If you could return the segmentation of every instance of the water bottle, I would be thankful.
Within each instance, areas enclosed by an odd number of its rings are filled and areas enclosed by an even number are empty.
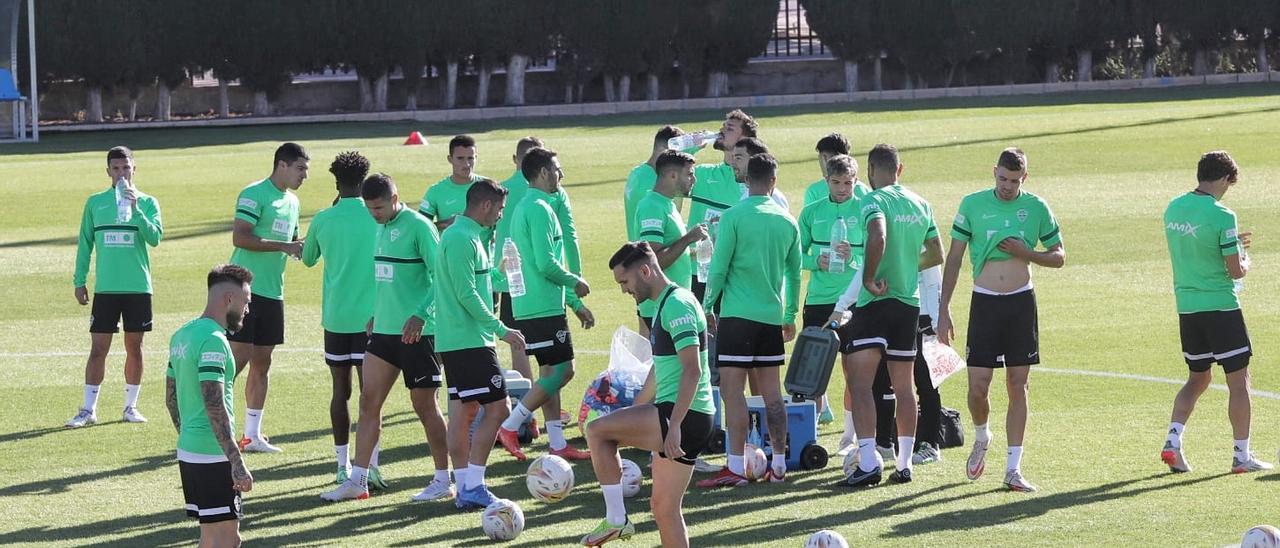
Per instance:
[[[1233,286],[1234,292],[1238,295],[1244,291],[1244,278],[1233,279]],[[1248,261],[1248,253],[1241,242],[1239,245],[1239,255],[1242,265]]]
[[[709,238],[698,241],[696,245],[696,256],[698,265],[697,278],[700,283],[707,283],[709,276],[709,267],[711,262],[713,251],[713,245]]]
[[[126,179],[122,177],[115,183],[115,194],[117,206],[117,223],[127,223],[131,220],[133,206],[132,201],[124,197],[124,190],[129,187],[129,183]]]
[[[832,273],[840,273],[844,272],[846,267],[845,260],[841,258],[836,250],[836,246],[840,243],[847,242],[848,227],[842,216],[838,217],[832,224],[830,237],[829,262],[828,271]]]
[[[684,151],[692,149],[696,149],[707,143],[714,142],[719,135],[717,131],[704,130],[696,132],[689,133],[670,138],[667,144],[667,148],[673,150]]]
[[[525,293],[525,288],[519,254],[512,238],[506,238],[503,247],[504,268],[510,294],[513,297],[523,296]]]

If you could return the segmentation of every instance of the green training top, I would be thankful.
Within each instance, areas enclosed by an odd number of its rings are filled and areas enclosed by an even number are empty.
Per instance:
[[[639,240],[670,246],[685,235],[687,228],[677,209],[673,200],[655,191],[650,191],[638,204],[634,228]],[[694,245],[664,269],[666,276],[681,287],[689,288],[692,282]],[[650,299],[639,304],[639,312],[642,317],[652,318],[656,310],[658,304]]]
[[[720,316],[741,318],[771,325],[794,324],[799,302],[801,260],[799,231],[795,220],[768,196],[749,196],[746,200],[726,211],[722,217],[710,267],[703,307],[711,311],[720,300]]]
[[[678,351],[693,345],[698,345],[700,376],[689,410],[710,415],[716,414],[712,396],[707,348],[706,317],[695,296],[687,289],[669,284],[655,302],[660,303],[657,316],[651,326],[650,341],[653,349],[655,384],[655,403],[676,403],[680,386],[680,379],[683,367],[678,358]]]
[[[379,227],[373,259],[374,263],[376,286],[373,333],[393,335],[401,334],[406,320],[412,315],[425,320],[421,334],[431,335],[435,332],[434,311],[435,294],[432,287],[440,238],[434,224],[415,211],[404,206],[386,225]]]
[[[638,165],[628,174],[624,189],[624,200],[625,226],[628,241],[638,241],[640,237],[639,233],[635,231],[635,220],[638,206],[643,198],[656,186],[657,174],[653,166],[646,162]]]
[[[1047,249],[1061,243],[1060,227],[1044,200],[1024,190],[1019,197],[1007,202],[999,199],[992,188],[969,194],[963,198],[957,211],[951,233],[953,240],[969,242],[974,279],[978,278],[987,262],[1008,260],[1012,256],[998,249],[998,245],[1004,240],[1011,237],[1019,238],[1033,251],[1039,242]]]
[[[870,189],[864,185],[855,183],[853,195],[845,202],[837,204],[827,196],[804,207],[798,220],[803,269],[811,271],[805,301],[806,305],[834,304],[849,286],[863,258],[865,230],[859,223],[858,209],[860,200]],[[847,240],[851,246],[851,256],[843,272],[835,273],[819,269],[818,257],[832,248],[831,227],[838,217],[844,219],[847,226]]]
[[[485,178],[482,175],[472,173],[470,182],[465,184],[455,183],[449,175],[427,188],[417,211],[433,222],[443,221],[462,213],[466,207],[466,195],[472,184]]]
[[[566,300],[575,311],[583,306],[573,290],[582,278],[570,271],[566,264],[565,244],[560,222],[550,202],[555,199],[553,195],[531,186],[512,214],[511,228],[519,257],[525,288],[523,293],[512,293],[512,310],[515,318],[521,320],[565,315]]]
[[[692,224],[707,223],[712,237],[717,237],[716,221],[730,208],[744,200],[744,185],[737,182],[731,166],[725,162],[719,164],[701,164],[694,167],[695,181],[690,194],[691,204],[688,222]]]
[[[1237,235],[1238,227],[1235,213],[1212,196],[1196,192],[1189,192],[1171,200],[1164,214],[1165,229],[1172,265],[1177,312],[1181,314],[1209,311],[1226,311],[1240,308],[1239,300],[1234,290],[1234,283],[1225,265],[1224,257],[1239,254],[1241,250]]]
[[[826,179],[820,179],[812,183],[807,187],[804,196],[804,207],[822,200],[829,198],[829,187]],[[855,192],[858,187],[863,185],[855,184]]]
[[[565,190],[562,186],[547,200],[556,214],[564,240],[565,261],[570,272],[581,276],[581,261],[578,237],[569,199]],[[520,171],[516,170],[511,177],[501,183],[509,192],[506,201],[510,209],[521,203],[529,187],[529,183]],[[502,244],[510,235],[510,223],[513,216],[511,211],[507,211],[499,221],[494,231],[495,235],[490,251],[491,257],[500,258],[502,253]],[[495,268],[491,282],[495,291],[505,293],[509,291],[506,278],[499,269]]]
[[[487,251],[487,244],[480,239],[484,228],[471,218],[461,215],[441,235],[438,267],[435,280],[436,320],[436,348],[438,352],[497,346],[493,335],[504,336],[509,329],[494,315],[489,271],[494,268]]]
[[[336,333],[363,333],[368,320],[373,314],[374,268],[373,264],[374,244],[378,226],[360,197],[340,198],[336,204],[317,213],[310,224],[303,248],[302,261],[305,266],[312,267],[324,256],[321,324],[325,330]]]
[[[218,382],[223,384],[223,403],[234,431],[234,391],[235,365],[224,328],[213,319],[202,317],[186,322],[171,337],[169,347],[169,361],[166,376],[174,379],[180,420],[180,430],[177,443],[179,460],[198,463],[223,462],[227,460],[211,428],[205,408],[201,382]]]
[[[94,293],[152,293],[148,246],[156,247],[160,241],[163,233],[159,204],[156,199],[135,189],[136,201],[131,220],[125,223],[118,223],[114,186],[102,192],[91,195],[85,202],[79,234],[73,283],[76,288],[86,286],[90,257],[94,249],[97,249]]]
[[[919,307],[918,275],[921,251],[925,241],[938,237],[938,231],[934,221],[931,206],[921,197],[899,184],[895,183],[866,194],[860,201],[860,213],[864,234],[871,220],[879,218],[885,221],[886,236],[885,249],[874,278],[887,280],[888,292],[882,296],[875,296],[869,291],[861,291],[856,306],[860,307],[874,301],[894,298],[910,306]]]
[[[253,234],[264,240],[286,242],[296,240],[298,233],[300,205],[296,194],[288,190],[279,190],[269,178],[246,186],[238,196],[234,218],[253,224]],[[278,300],[283,299],[283,285],[287,254],[278,251],[260,252],[235,248],[229,261],[246,268],[253,274],[252,294]]]

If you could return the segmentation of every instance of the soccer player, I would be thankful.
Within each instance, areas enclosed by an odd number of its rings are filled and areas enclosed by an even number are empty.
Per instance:
[[[800,287],[800,237],[796,221],[770,198],[776,179],[777,162],[770,154],[764,153],[750,157],[747,173],[750,197],[728,210],[720,219],[719,236],[714,250],[703,308],[707,311],[709,328],[718,330],[717,355],[728,438],[728,465],[712,478],[698,482],[699,487],[732,486],[745,485],[743,452],[748,429],[748,415],[744,390],[748,371],[756,370],[756,392],[764,398],[768,431],[773,447],[773,461],[765,476],[771,482],[784,482],[786,467],[787,417],[782,398],[779,371],[785,360],[784,343],[794,338]],[[721,309],[719,322],[712,311],[718,303]]]
[[[691,204],[688,219],[689,224],[707,224],[712,240],[716,238],[718,221],[726,210],[742,201],[745,193],[734,172],[732,162],[734,148],[742,138],[755,137],[759,126],[755,119],[739,109],[727,114],[713,148],[723,151],[723,162],[716,164],[699,164],[694,168],[696,181],[690,193]],[[703,302],[707,284],[694,280],[693,291]]]
[[[438,230],[442,231],[450,225],[455,217],[463,212],[466,205],[466,197],[468,190],[472,184],[484,178],[474,172],[477,159],[476,140],[468,135],[457,135],[450,140],[447,160],[452,168],[451,175],[430,186],[424,195],[417,211],[436,224]]]
[[[370,459],[378,444],[382,428],[381,411],[389,392],[401,373],[415,412],[423,426],[435,467],[435,476],[425,489],[412,498],[417,501],[452,498],[453,491],[449,476],[445,423],[436,402],[436,389],[440,387],[442,378],[433,343],[435,294],[432,289],[433,277],[437,264],[438,234],[430,221],[400,202],[396,185],[389,176],[379,173],[366,178],[360,191],[370,216],[379,224],[374,252],[375,300],[373,315],[366,328],[370,335],[364,361],[356,455],[351,477],[334,490],[322,495],[324,500],[366,499],[373,470]]]
[[[254,298],[242,327],[228,335],[236,362],[237,377],[248,363],[245,396],[247,405],[244,436],[239,442],[244,451],[278,453],[281,449],[269,443],[267,437],[260,432],[269,383],[269,375],[274,347],[283,343],[285,330],[283,296],[284,271],[288,257],[301,258],[303,242],[298,240],[299,201],[295,192],[307,177],[309,166],[309,157],[303,147],[294,143],[286,143],[278,147],[274,155],[272,176],[248,186],[239,193],[235,210],[232,241],[234,248],[230,262],[244,267],[254,274],[253,291]]]
[[[714,411],[706,346],[707,328],[702,307],[692,293],[668,278],[659,265],[659,257],[645,241],[624,244],[610,260],[610,267],[623,292],[629,294],[638,302],[649,300],[659,303],[652,329],[654,362],[644,387],[633,405],[595,420],[588,432],[588,441],[593,454],[592,463],[605,499],[606,518],[581,541],[585,546],[599,546],[608,541],[630,537],[636,530],[626,515],[618,447],[625,445],[658,453],[652,464],[653,484],[651,506],[663,546],[688,546],[689,542],[682,512],[682,502],[693,472],[693,462],[711,435]]]
[[[105,374],[106,360],[119,323],[123,318],[126,355],[125,366],[125,395],[123,421],[139,423],[148,421],[136,408],[144,369],[142,350],[144,334],[152,329],[152,291],[148,247],[158,246],[163,234],[160,210],[157,199],[138,190],[133,181],[136,168],[131,149],[118,145],[107,152],[107,171],[110,187],[89,197],[85,204],[79,233],[74,276],[74,295],[80,306],[89,305],[90,297],[86,287],[90,258],[96,248],[95,284],[90,321],[91,349],[86,363],[83,402],[79,412],[64,425],[73,428],[95,424],[99,390]],[[121,179],[129,181],[121,196],[130,202],[131,215],[128,221],[119,220],[114,184]]]
[[[1043,199],[1022,189],[1029,174],[1026,155],[1018,148],[1003,149],[993,170],[994,187],[966,195],[960,203],[951,232],[952,239],[946,262],[939,318],[939,341],[948,345],[955,335],[949,308],[967,245],[975,276],[966,343],[969,386],[968,407],[975,426],[975,440],[967,465],[967,478],[977,480],[983,473],[991,436],[988,422],[990,404],[988,396],[995,369],[1004,367],[1009,403],[1006,420],[1008,453],[1005,483],[1012,491],[1033,492],[1038,489],[1023,477],[1020,466],[1028,414],[1029,367],[1040,363],[1037,306],[1031,278],[1030,264],[1059,269],[1065,264],[1065,251],[1058,223]],[[1037,242],[1045,248],[1036,252]]]
[[[914,360],[917,354],[917,333],[919,310],[918,271],[942,264],[941,245],[930,205],[921,197],[899,184],[902,168],[897,149],[891,145],[878,144],[869,152],[867,166],[868,178],[873,190],[861,199],[859,209],[860,223],[865,229],[864,258],[860,276],[853,281],[862,285],[841,351],[852,358],[845,361],[846,377],[852,379],[855,429],[858,436],[859,466],[845,479],[852,486],[870,486],[880,482],[883,468],[875,448],[875,413],[872,384],[882,357],[886,360],[897,403],[897,424],[899,447],[895,471],[889,481],[904,483],[912,481],[912,451],[917,418],[916,400],[912,392]],[[838,321],[839,312],[831,320]]]
[[[302,263],[309,268],[315,266],[323,255],[324,263],[321,324],[324,330],[324,358],[331,375],[332,389],[329,411],[337,461],[337,484],[346,481],[350,473],[349,443],[350,421],[348,405],[352,390],[352,371],[354,367],[363,386],[363,376],[360,372],[368,337],[364,327],[373,314],[374,264],[374,245],[378,224],[370,215],[360,194],[361,185],[369,169],[369,161],[357,151],[339,153],[328,168],[336,180],[338,198],[332,207],[319,211],[309,226],[302,253]]]
[[[177,456],[187,515],[200,523],[200,546],[240,546],[239,521],[242,517],[241,493],[252,490],[253,480],[234,437],[234,394],[235,364],[225,332],[239,330],[248,313],[253,275],[241,266],[226,264],[214,267],[207,275],[208,295],[202,316],[183,324],[171,337],[169,347],[169,362],[166,375],[166,404],[177,433]]]
[[[1249,448],[1251,413],[1249,365],[1252,350],[1240,305],[1237,284],[1249,273],[1250,263],[1245,250],[1249,247],[1251,233],[1239,231],[1235,213],[1220,202],[1226,192],[1237,183],[1239,171],[1236,163],[1226,151],[1213,151],[1202,155],[1197,167],[1197,188],[1172,200],[1164,213],[1165,231],[1172,262],[1176,306],[1179,317],[1182,351],[1190,371],[1188,380],[1175,398],[1168,436],[1160,458],[1175,472],[1189,472],[1191,467],[1182,454],[1182,433],[1199,397],[1210,385],[1214,361],[1223,367],[1229,391],[1228,415],[1233,429],[1234,449],[1231,471],[1236,474],[1273,469],[1273,465],[1257,459]]]
[[[466,195],[467,207],[441,235],[438,269],[435,278],[435,289],[437,330],[435,344],[444,365],[449,395],[448,444],[458,488],[456,506],[460,509],[476,509],[485,507],[497,499],[484,484],[485,467],[500,425],[510,414],[502,372],[497,361],[494,336],[498,336],[518,351],[525,349],[522,333],[505,325],[494,315],[489,271],[495,267],[482,235],[502,217],[507,191],[492,180],[482,179],[471,186]],[[473,432],[469,429],[482,407],[485,414]]]
[[[627,178],[624,188],[624,203],[625,225],[628,241],[637,241],[639,237],[635,230],[636,211],[640,203],[656,185],[659,175],[657,171],[657,160],[668,149],[667,144],[670,139],[685,134],[679,127],[668,125],[658,130],[654,138],[649,159],[632,169]]]
[[[850,145],[847,139],[841,134],[837,132],[823,137],[817,142],[815,150],[818,154],[818,161],[823,178],[811,184],[806,190],[804,196],[804,206],[807,207],[813,203],[826,199],[828,195],[829,174],[828,169],[830,159],[836,156],[849,154]],[[855,206],[857,202],[858,195],[855,199]]]
[[[858,201],[871,190],[857,181],[858,167],[856,160],[846,155],[837,155],[830,158],[823,170],[826,175],[825,188],[820,199],[805,206],[798,220],[803,268],[811,272],[806,293],[802,322],[804,327],[816,326],[824,327],[836,309],[836,302],[845,289],[850,286],[862,260],[862,240],[864,231],[858,220]],[[837,448],[847,452],[854,442],[851,396],[847,379],[844,394],[844,431]],[[840,221],[846,225],[846,241],[833,241],[833,226]]]
[[[691,246],[707,238],[706,225],[699,223],[686,231],[686,225],[676,208],[675,199],[688,195],[696,179],[693,172],[695,161],[692,156],[683,152],[668,150],[659,155],[656,165],[659,176],[656,186],[638,203],[633,226],[628,233],[636,235],[628,240],[648,242],[666,276],[679,286],[690,289],[693,278],[694,261],[690,258]],[[641,301],[638,308],[642,324],[651,325],[658,303],[651,301]]]
[[[530,184],[524,199],[514,208],[510,230],[518,251],[522,281],[509,284],[516,328],[526,337],[525,353],[536,358],[539,365],[540,377],[498,430],[497,438],[508,452],[522,462],[526,457],[520,449],[517,433],[519,426],[539,408],[543,409],[552,454],[570,460],[590,460],[589,453],[569,446],[565,440],[560,412],[560,390],[574,377],[573,344],[565,311],[566,302],[585,330],[594,327],[594,315],[581,301],[590,291],[587,281],[567,268],[561,224],[551,203],[555,194],[560,191],[564,175],[555,152],[541,146],[527,150],[520,169]]]

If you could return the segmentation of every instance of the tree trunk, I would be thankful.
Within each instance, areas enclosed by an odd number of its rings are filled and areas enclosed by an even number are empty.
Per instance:
[[[1262,73],[1270,72],[1270,68],[1268,55],[1265,41],[1259,40],[1256,50],[1257,70]]]
[[[851,94],[858,91],[859,69],[858,62],[847,60],[844,63],[844,92]]]
[[[1077,52],[1077,66],[1076,81],[1081,82],[1088,82],[1093,80],[1092,76],[1093,66],[1093,52],[1089,49],[1083,48]]]
[[[127,119],[131,122],[135,122],[137,119],[137,114],[138,96],[131,96],[129,99],[129,111]]]
[[[953,86],[954,78],[960,66],[960,63],[951,63],[948,68],[944,86],[948,88]]]
[[[525,105],[525,78],[526,72],[530,59],[527,55],[519,54],[514,54],[508,59],[506,74],[506,83],[505,104],[510,105]]]
[[[1060,63],[1057,61],[1046,61],[1045,70],[1044,83],[1057,83],[1059,80]]]
[[[390,76],[390,72],[384,72],[383,75],[373,82],[373,88],[374,110],[380,112],[388,110],[389,80]]]
[[[156,101],[155,120],[166,121],[171,120],[171,91],[166,83],[162,79],[158,79],[156,87]]]
[[[1196,46],[1193,51],[1193,75],[1198,76],[1203,76],[1210,73],[1209,64],[1209,52],[1205,47]]]
[[[576,84],[576,88],[577,102],[585,102],[585,83],[580,82]]]
[[[877,55],[874,60],[873,71],[873,86],[875,91],[883,91],[883,70],[882,55]]]
[[[906,71],[904,74],[904,90],[915,90],[915,82],[910,72]]]
[[[481,61],[477,67],[477,88],[475,106],[480,107],[487,107],[488,101],[489,89],[491,78],[491,70],[488,61]]]
[[[1143,65],[1143,78],[1152,78],[1156,77],[1156,69],[1157,67],[1156,58],[1153,56],[1144,60]]]
[[[267,93],[264,91],[255,91],[253,97],[253,114],[256,116],[265,116],[270,115],[270,104]]]
[[[619,77],[618,96],[619,101],[624,102],[630,102],[631,74],[624,74]]]
[[[103,122],[102,101],[102,87],[89,87],[86,91],[86,107],[85,122],[98,123]]]
[[[723,71],[711,71],[708,76],[706,97],[725,97],[728,93],[728,73]]]
[[[219,95],[219,112],[218,116],[221,118],[226,118],[230,117],[229,100],[229,84],[228,80],[221,78],[218,79]]]
[[[649,73],[646,77],[646,100],[651,101],[656,101],[660,99],[660,80],[658,75],[654,73]]]
[[[459,62],[455,60],[449,60],[446,64],[446,77],[444,82],[445,90],[444,88],[443,108],[453,108],[456,106]]]
[[[573,103],[574,93],[574,83],[569,82],[564,85],[564,103],[569,104]]]
[[[366,112],[372,111],[374,107],[373,90],[370,80],[364,75],[358,73],[359,101],[359,111]]]
[[[602,75],[605,101],[611,103],[617,101],[617,96],[616,83],[613,75],[607,74]]]
[[[681,99],[688,99],[691,94],[691,88],[689,80],[687,76],[682,75],[681,82]]]

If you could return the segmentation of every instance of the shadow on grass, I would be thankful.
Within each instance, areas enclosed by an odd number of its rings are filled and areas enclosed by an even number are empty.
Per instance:
[[[147,456],[136,459],[122,467],[23,483],[10,484],[0,489],[0,497],[24,495],[39,495],[63,493],[70,491],[79,485],[95,481],[140,473],[149,472],[167,466],[175,466],[174,473],[176,478],[176,460],[172,452],[164,454]],[[0,540],[0,545],[7,544]],[[91,455],[86,458],[97,458]]]
[[[172,242],[218,234],[227,234],[229,243],[233,219],[226,220],[208,221],[178,225],[171,227],[166,227],[161,242],[161,246]],[[79,239],[75,236],[4,242],[0,242],[0,249],[42,246],[76,246]],[[314,216],[314,212],[300,216],[300,223],[307,222]]]

